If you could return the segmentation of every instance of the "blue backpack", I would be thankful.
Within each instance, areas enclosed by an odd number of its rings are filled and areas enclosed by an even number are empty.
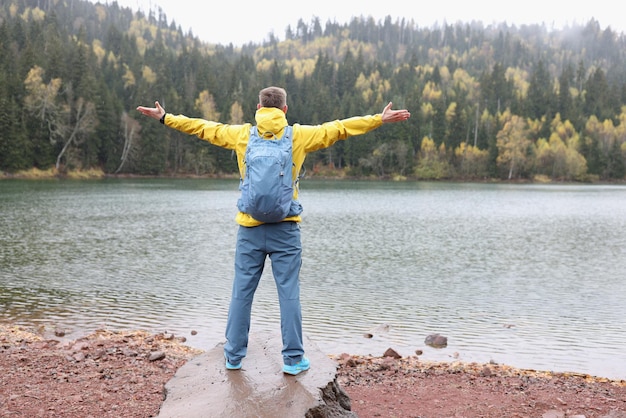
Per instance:
[[[293,199],[294,188],[297,181],[292,180],[292,126],[285,127],[283,138],[265,139],[259,135],[257,127],[253,126],[250,130],[250,135],[244,159],[245,170],[244,177],[240,182],[241,196],[237,203],[238,210],[248,214],[257,220],[266,223],[274,223],[282,221],[287,217],[298,215],[302,212],[302,207],[299,202]]]

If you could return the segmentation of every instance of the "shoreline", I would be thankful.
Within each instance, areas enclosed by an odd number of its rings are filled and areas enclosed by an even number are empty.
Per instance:
[[[522,184],[568,184],[609,185],[626,185],[626,179],[619,179],[601,180],[594,178],[587,181],[566,180],[552,179],[542,175],[538,175],[531,179],[471,178],[473,179],[454,178],[430,179],[396,175],[361,177],[347,175],[343,170],[325,170],[323,174],[316,174],[302,177],[302,180],[311,179],[340,181],[344,180],[355,181],[419,182],[466,183]],[[239,179],[238,174],[226,174],[222,173],[197,175],[189,173],[181,174],[174,173],[157,175],[123,174],[110,174],[98,169],[75,170],[64,172],[60,172],[53,168],[46,170],[34,169],[24,170],[14,173],[0,172],[0,180],[10,179],[19,180],[93,180],[116,179]]]
[[[488,362],[465,361],[456,359],[446,360],[424,360],[417,355],[401,356],[391,349],[390,353],[379,356],[361,354],[339,353],[325,353],[328,357],[340,363],[350,362],[355,364],[370,363],[387,359],[394,359],[417,370],[447,370],[453,372],[460,372],[483,373],[485,367],[493,368],[502,374],[522,376],[561,376],[581,378],[589,381],[606,382],[626,386],[626,379],[613,378],[595,374],[573,371],[558,371],[527,368],[522,368],[502,363]],[[178,347],[182,351],[199,355],[207,351],[188,344],[186,337],[181,337],[171,333],[154,333],[140,329],[126,329],[118,330],[100,329],[78,333],[74,338],[67,338],[63,335],[54,335],[57,331],[40,332],[28,326],[5,323],[0,323],[0,343],[17,344],[42,343],[46,345],[63,346],[71,345],[79,341],[97,338],[107,335],[111,336],[120,335],[141,335],[146,338],[158,338],[168,341],[170,345]]]
[[[156,417],[167,395],[165,386],[181,367],[204,351],[191,349],[172,334],[153,334],[143,331],[114,331],[99,330],[82,338],[63,342],[46,339],[22,326],[0,324],[0,406],[0,416],[84,418],[88,416],[137,418]],[[360,418],[425,416],[432,417],[459,416],[496,418],[507,417],[545,417],[626,418],[626,382],[574,373],[557,373],[518,369],[504,365],[455,362],[424,362],[416,357],[374,357],[344,354],[332,357],[338,364],[336,382],[349,398],[352,411]],[[231,373],[247,373],[245,369]]]

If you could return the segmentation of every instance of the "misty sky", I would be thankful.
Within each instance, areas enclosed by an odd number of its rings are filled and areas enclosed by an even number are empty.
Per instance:
[[[625,31],[626,23],[615,1],[599,0],[592,2],[574,2],[529,0],[519,2],[450,0],[443,2],[415,2],[402,5],[378,0],[342,1],[317,0],[304,2],[276,0],[272,1],[234,1],[200,2],[196,0],[117,0],[119,5],[146,12],[151,9],[156,10],[159,6],[166,15],[168,22],[175,21],[185,34],[190,30],[203,41],[227,45],[231,42],[236,46],[252,41],[258,43],[267,38],[270,31],[280,40],[284,39],[285,29],[289,24],[295,30],[299,18],[308,24],[315,17],[319,17],[323,27],[328,20],[344,23],[356,16],[372,17],[378,22],[389,16],[394,20],[401,18],[412,20],[420,27],[431,27],[436,24],[479,21],[486,25],[494,23],[504,23],[518,25],[535,23],[544,24],[549,28],[560,28],[574,24],[585,24],[592,18],[597,20],[603,29],[609,27],[620,32]],[[98,0],[104,4],[114,0]]]

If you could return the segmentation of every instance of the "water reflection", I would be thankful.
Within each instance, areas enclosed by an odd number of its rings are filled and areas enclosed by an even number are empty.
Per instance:
[[[304,204],[302,289],[305,332],[327,353],[347,352],[379,355],[390,346],[406,356],[421,348],[426,359],[444,360],[495,361],[527,368],[576,371],[626,379],[626,365],[616,365],[626,341],[622,322],[626,313],[624,272],[626,268],[626,188],[618,186],[547,186],[305,181],[301,198]],[[222,341],[229,299],[236,228],[234,221],[237,183],[233,181],[189,180],[96,181],[92,182],[0,182],[0,321],[68,328],[76,334],[103,327],[115,329],[138,328],[186,335],[191,345],[207,349]],[[253,330],[279,330],[277,296],[268,265],[253,305]],[[424,346],[424,336],[436,332],[449,336],[448,348],[437,350]]]

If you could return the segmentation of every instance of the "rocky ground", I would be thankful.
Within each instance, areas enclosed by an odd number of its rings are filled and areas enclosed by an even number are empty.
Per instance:
[[[541,372],[517,369],[502,365],[452,362],[448,363],[424,363],[415,357],[398,359],[390,358],[366,358],[343,355],[338,358],[340,366],[338,382],[352,399],[352,409],[360,418],[379,417],[497,417],[586,418],[597,417],[626,418],[626,381],[612,381],[587,375]]]
[[[38,335],[20,327],[0,326],[0,417],[65,417],[69,418],[106,417],[153,417],[157,415],[164,396],[163,386],[185,362],[200,352],[185,345],[182,338],[166,334],[154,335],[139,331],[120,332],[98,331],[86,337],[73,341],[44,340]],[[626,418],[626,381],[616,381],[584,375],[551,373],[516,369],[496,364],[424,363],[417,358],[363,357],[344,354],[336,358],[339,364],[338,382],[351,398],[352,408],[360,418],[377,417],[516,417],[566,418],[597,417]]]

